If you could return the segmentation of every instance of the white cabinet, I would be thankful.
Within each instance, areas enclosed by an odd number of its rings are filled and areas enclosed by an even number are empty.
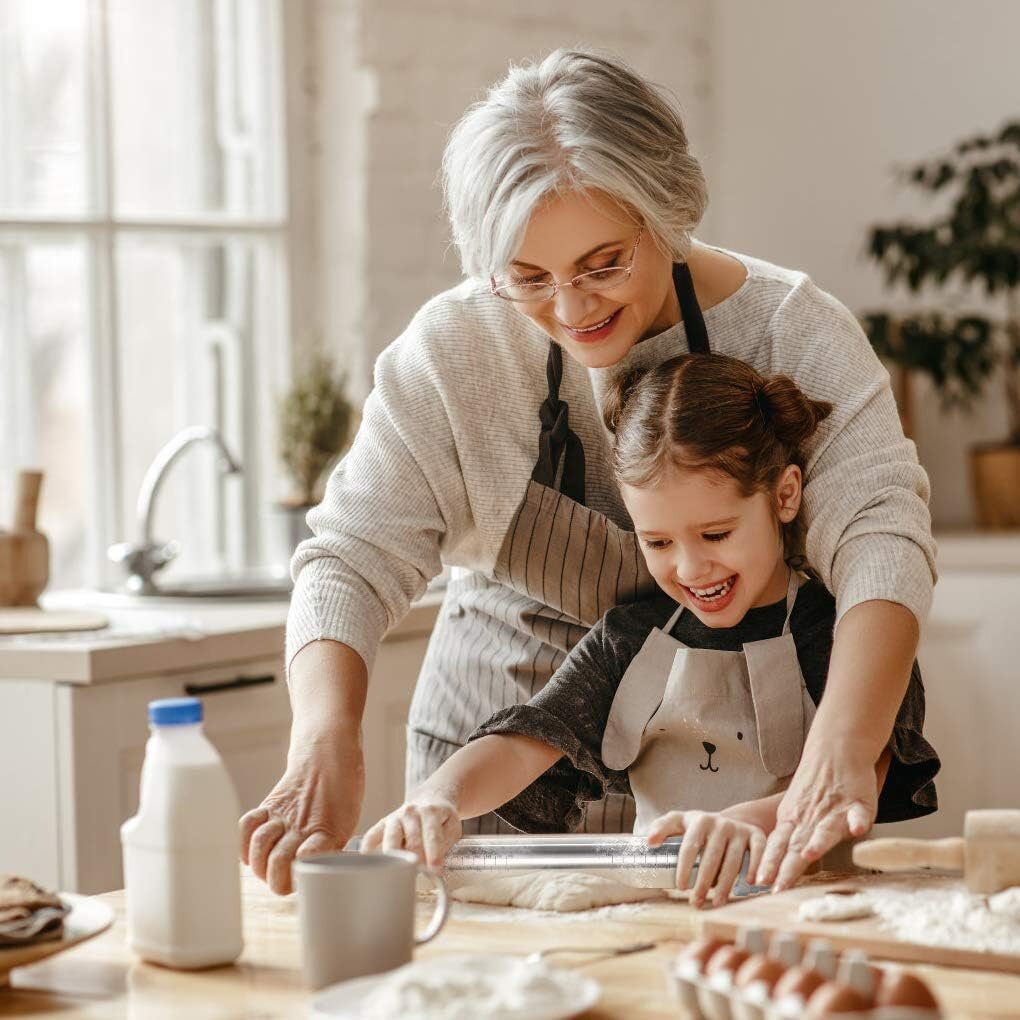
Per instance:
[[[117,626],[131,627],[117,619],[111,633],[54,641],[0,643],[0,871],[26,875],[49,887],[92,894],[122,887],[119,825],[136,812],[141,768],[148,731],[147,704],[154,699],[192,695],[203,698],[206,732],[221,753],[237,787],[242,811],[257,806],[284,772],[291,720],[282,656],[285,604],[274,610],[266,607],[196,610],[189,617],[198,630],[189,636],[118,637]],[[366,792],[362,829],[402,801],[405,727],[411,697],[441,597],[430,594],[382,641],[373,670],[365,716]]]

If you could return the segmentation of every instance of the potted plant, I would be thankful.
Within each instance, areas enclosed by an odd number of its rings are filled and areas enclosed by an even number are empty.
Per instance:
[[[973,447],[970,452],[972,480],[979,522],[986,527],[1020,527],[1020,121],[1006,124],[996,135],[967,138],[945,155],[907,168],[907,183],[935,195],[940,210],[925,223],[900,222],[871,228],[867,253],[880,266],[889,286],[903,285],[916,295],[926,284],[941,296],[938,307],[902,316],[880,311],[863,317],[864,327],[878,353],[905,368],[929,375],[947,407],[965,407],[982,394],[992,376],[1002,373],[1009,418],[1009,435],[1002,440]],[[959,306],[959,289],[976,284],[991,303],[992,312],[952,312],[949,299]]]
[[[325,477],[350,444],[356,416],[353,406],[346,394],[346,375],[336,373],[330,360],[317,352],[295,376],[279,405],[278,432],[278,453],[292,484],[292,491],[281,503],[289,519],[288,540],[290,549],[310,533],[305,522],[307,511],[321,500]]]

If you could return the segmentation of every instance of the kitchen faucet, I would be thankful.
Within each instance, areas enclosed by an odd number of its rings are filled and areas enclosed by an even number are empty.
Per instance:
[[[182,430],[161,448],[147,470],[139,492],[136,512],[137,516],[138,538],[137,543],[120,543],[109,547],[108,554],[111,560],[124,565],[129,574],[126,586],[132,593],[152,595],[159,592],[152,579],[154,574],[168,564],[178,554],[180,546],[177,540],[158,544],[152,540],[152,528],[157,494],[171,466],[190,446],[202,442],[212,442],[220,452],[219,467],[226,474],[238,474],[242,468],[228,450],[219,431],[207,426],[194,426]]]

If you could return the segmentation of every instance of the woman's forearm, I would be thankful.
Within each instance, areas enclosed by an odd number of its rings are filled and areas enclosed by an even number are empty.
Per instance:
[[[288,686],[292,712],[291,746],[293,750],[310,743],[319,743],[352,733],[359,733],[367,694],[368,676],[364,659],[348,645],[330,640],[319,640],[306,645],[293,657],[288,674]]]
[[[845,613],[836,629],[825,690],[807,738],[806,747],[818,750],[829,748],[876,763],[886,745],[908,684],[919,638],[918,622],[911,611],[893,602],[874,600],[856,605]]]
[[[459,819],[473,818],[499,808],[521,792],[563,756],[561,752],[542,742],[526,736],[514,735],[488,735],[466,745],[445,762],[408,797],[409,801],[437,797],[455,806]]]

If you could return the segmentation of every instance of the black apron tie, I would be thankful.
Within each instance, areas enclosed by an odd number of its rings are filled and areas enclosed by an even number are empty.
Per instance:
[[[690,271],[686,261],[673,264],[673,279],[687,338],[688,348],[691,353],[710,353],[710,347],[704,318],[697,300]]]
[[[583,506],[585,495],[585,457],[582,443],[569,426],[569,409],[567,403],[559,398],[559,388],[562,378],[562,352],[560,346],[551,342],[547,362],[548,395],[539,408],[539,415],[542,427],[539,438],[539,455],[531,479],[541,485],[558,490],[564,495]],[[556,484],[557,470],[562,457],[563,463],[560,485]]]

